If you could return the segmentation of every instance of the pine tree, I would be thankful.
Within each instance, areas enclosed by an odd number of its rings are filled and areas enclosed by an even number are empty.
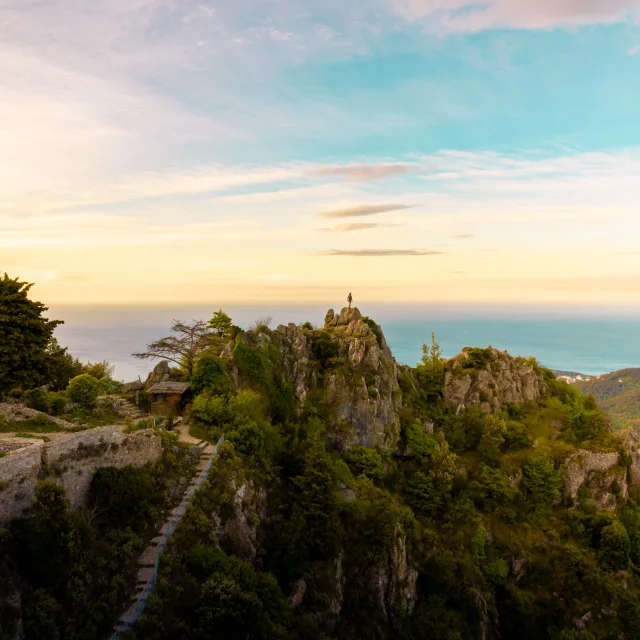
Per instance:
[[[30,300],[27,295],[33,285],[11,278],[5,273],[0,282],[0,395],[16,387],[31,388],[49,382],[51,367],[51,356],[48,350],[55,328],[63,322],[44,318],[43,314],[48,308],[41,303]]]

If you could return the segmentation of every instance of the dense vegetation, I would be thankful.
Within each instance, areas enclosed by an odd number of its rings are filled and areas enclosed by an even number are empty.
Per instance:
[[[331,447],[322,418],[323,408],[312,399],[301,417],[287,411],[289,392],[267,345],[257,346],[237,337],[234,361],[244,387],[233,392],[219,362],[210,357],[199,374],[200,391],[193,408],[198,432],[214,440],[224,431],[226,440],[210,476],[175,537],[162,566],[160,584],[141,623],[128,636],[137,640],[200,639],[219,635],[231,639],[478,638],[482,637],[575,639],[640,637],[640,608],[635,582],[640,560],[640,508],[619,494],[617,513],[601,510],[585,492],[573,509],[562,498],[562,463],[576,448],[620,452],[620,465],[629,464],[594,401],[545,372],[550,392],[540,404],[513,407],[490,417],[475,409],[454,414],[442,402],[444,364],[434,338],[416,370],[400,375],[405,395],[402,441],[396,454],[359,447],[344,452]],[[312,333],[315,358],[325,367],[337,356],[325,331]],[[412,570],[419,572],[414,594],[406,592]],[[475,350],[472,367],[483,367],[484,350]]]
[[[390,450],[338,446],[327,427],[331,409],[319,387],[312,388],[298,411],[284,358],[265,319],[246,334],[219,310],[210,323],[182,324],[177,340],[157,340],[143,355],[170,348],[195,395],[188,414],[194,434],[214,442],[224,433],[226,442],[163,557],[158,584],[141,621],[128,635],[129,640],[201,640],[214,637],[242,640],[385,640],[500,638],[578,640],[598,638],[640,638],[640,602],[636,583],[640,569],[640,512],[634,492],[625,493],[631,461],[594,398],[561,382],[532,360],[529,364],[544,378],[547,392],[539,403],[505,405],[502,411],[489,416],[476,407],[458,411],[444,403],[446,365],[434,336],[416,368],[400,367],[397,378],[403,394],[400,442]],[[43,481],[28,515],[0,532],[0,639],[12,638],[16,619],[7,594],[20,590],[25,638],[105,638],[134,587],[135,559],[187,471],[184,451],[171,445],[159,467],[104,469],[94,476],[89,509],[71,510],[59,486]],[[97,394],[112,388],[108,371],[77,369],[65,354],[66,372],[8,391],[41,411],[62,411],[71,399],[79,410],[95,412]],[[618,481],[610,485],[607,508],[584,486],[575,500],[563,493],[564,461],[578,450],[613,453]],[[328,378],[355,385],[330,329],[316,329],[307,322],[301,328],[308,341],[317,384]],[[493,357],[489,349],[468,349],[460,374],[477,378]],[[384,346],[384,338],[373,320],[364,319],[374,345]],[[59,349],[49,338],[43,358]]]
[[[156,527],[168,508],[176,503],[193,470],[187,447],[176,442],[175,435],[164,432],[164,455],[158,464],[143,467],[105,468],[98,470],[92,482],[89,505],[82,509],[71,509],[61,486],[45,479],[38,484],[33,504],[24,518],[12,521],[6,529],[0,528],[0,594],[6,596],[19,587],[21,594],[21,617],[26,640],[90,640],[107,637],[135,588],[136,560],[148,540],[155,535]],[[13,639],[19,611],[5,598],[0,608],[0,639]]]
[[[620,429],[640,425],[640,369],[635,368],[618,371],[585,381],[578,381],[574,384],[585,393],[592,394],[601,408],[607,412],[616,428]]]

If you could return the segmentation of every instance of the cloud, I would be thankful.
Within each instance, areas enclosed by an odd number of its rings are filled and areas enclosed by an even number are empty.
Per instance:
[[[371,249],[355,249],[339,250],[335,249],[319,252],[318,255],[333,256],[345,256],[368,257],[399,256],[420,256],[441,255],[445,252],[421,249],[391,249],[373,248]]]
[[[473,234],[458,234],[460,235],[450,236],[454,239],[467,239],[475,237]]]
[[[319,216],[340,218],[347,217],[356,217],[365,216],[394,211],[407,209],[414,205],[394,204],[384,204],[382,205],[365,205],[342,209],[321,212]]]
[[[400,226],[395,224],[373,223],[349,223],[341,225],[328,228],[324,228],[318,229],[319,231],[332,232],[345,232],[363,230],[384,227],[389,227]]]
[[[628,53],[629,56],[634,56],[640,53],[640,45],[636,45],[629,50]]]
[[[331,167],[323,167],[309,171],[307,175],[317,177],[336,177],[359,182],[371,181],[378,180],[398,175],[402,175],[410,173],[411,169],[410,165],[400,164],[387,164],[385,165],[355,165]]]
[[[544,29],[565,28],[593,24],[610,24],[624,21],[630,17],[638,17],[640,10],[640,0],[390,0],[392,6],[397,13],[409,21],[424,21],[428,29],[470,33],[490,29],[508,28],[515,29]]]

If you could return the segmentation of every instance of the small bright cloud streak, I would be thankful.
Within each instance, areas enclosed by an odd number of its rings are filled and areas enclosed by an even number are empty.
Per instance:
[[[383,204],[381,205],[363,205],[352,207],[321,212],[319,215],[325,217],[337,218],[356,217],[366,216],[408,209],[413,205],[393,204]]]

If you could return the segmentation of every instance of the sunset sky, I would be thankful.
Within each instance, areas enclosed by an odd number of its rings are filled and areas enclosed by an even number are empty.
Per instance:
[[[0,2],[0,271],[38,283],[34,293],[47,302],[323,302],[352,291],[358,300],[405,302],[490,302],[588,304],[638,304],[640,285],[640,0],[4,0]]]

